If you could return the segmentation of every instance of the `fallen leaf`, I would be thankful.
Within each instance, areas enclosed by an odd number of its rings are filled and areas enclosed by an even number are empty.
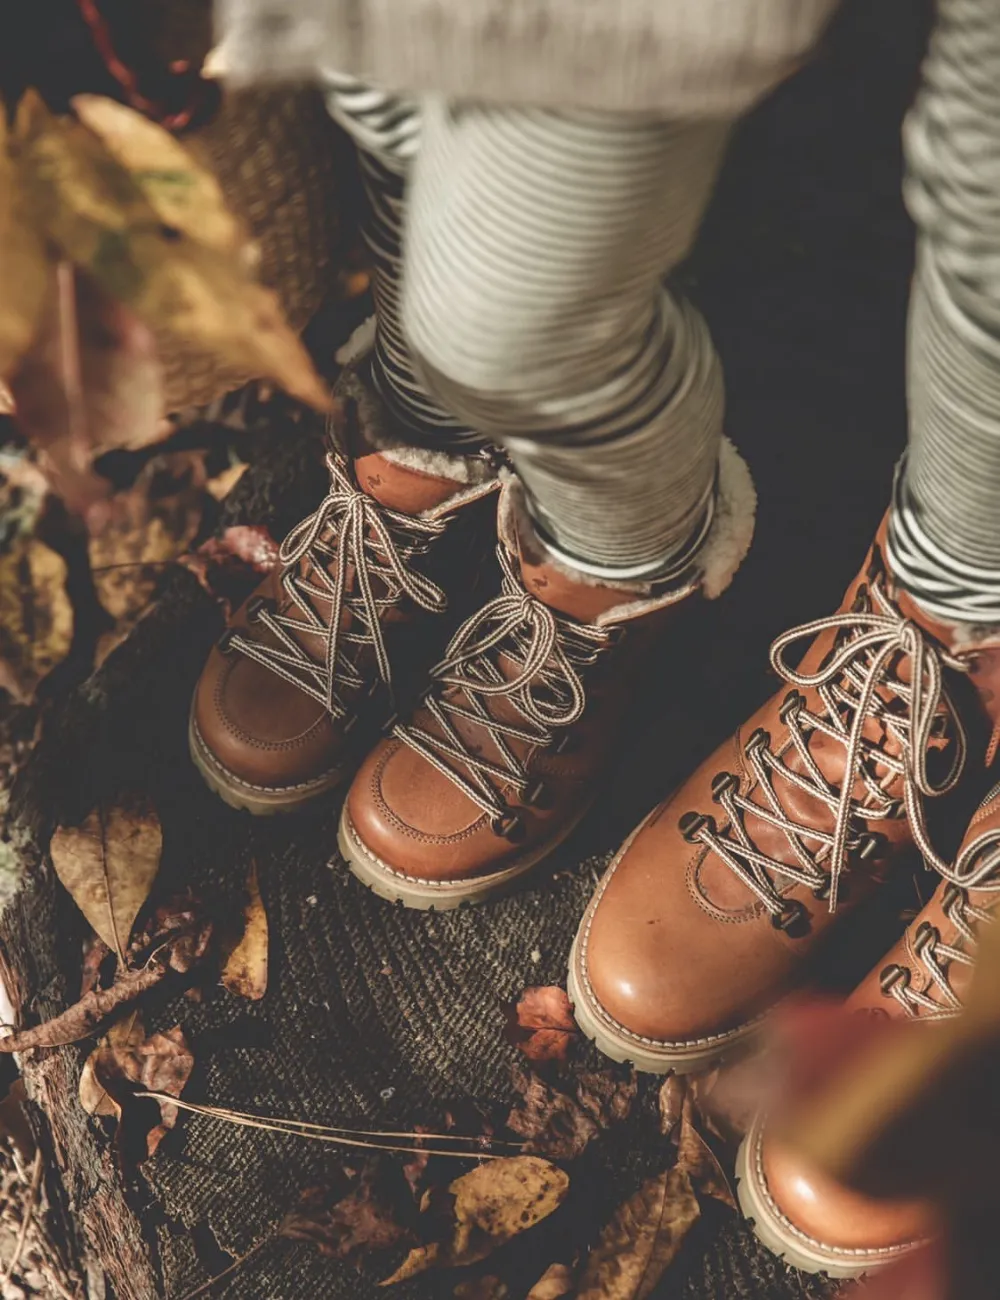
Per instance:
[[[0,115],[0,285],[4,286],[0,300],[0,377],[7,378],[16,367],[34,339],[42,314],[49,272],[48,256],[40,234],[23,207],[23,190],[16,165],[9,153],[6,112]],[[6,399],[11,398],[6,390],[0,397],[0,412],[9,413]]]
[[[520,1233],[532,1227],[557,1209],[567,1194],[570,1179],[564,1172],[548,1162],[532,1155],[489,1161],[453,1181],[447,1189],[454,1198],[450,1235],[447,1239],[414,1248],[396,1272],[380,1285],[387,1286],[433,1268],[447,1268],[471,1264],[483,1259]]]
[[[81,1105],[89,1114],[110,1115],[120,1119],[133,1085],[147,1091],[155,1091],[179,1097],[191,1074],[194,1060],[180,1026],[147,1037],[140,1016],[136,1013],[112,1027],[105,1039],[90,1055],[81,1074],[79,1093]],[[167,1132],[176,1123],[178,1109],[167,1101],[158,1100],[162,1123],[151,1128],[146,1135],[146,1154],[152,1155]]]
[[[256,865],[251,867],[247,883],[248,901],[244,910],[245,928],[242,936],[225,961],[221,976],[221,984],[234,994],[253,1000],[260,1000],[266,992],[268,976],[268,921],[260,893]]]
[[[515,1005],[509,1009],[506,1030],[506,1037],[530,1059],[535,1061],[566,1060],[570,1046],[579,1033],[566,991],[556,986],[533,986],[525,989]]]
[[[507,1120],[507,1127],[527,1140],[527,1149],[555,1159],[571,1160],[577,1157],[612,1124],[624,1120],[630,1112],[636,1093],[635,1073],[623,1078],[614,1071],[581,1072],[572,1079],[569,1092],[562,1092],[535,1074],[516,1069],[513,1075],[514,1086],[522,1095],[523,1101],[512,1110]]]
[[[680,1122],[687,1092],[686,1083],[676,1075],[671,1074],[666,1077],[659,1091],[660,1132],[668,1137]]]
[[[684,1099],[678,1135],[678,1149],[677,1166],[688,1173],[694,1185],[699,1192],[713,1197],[738,1213],[738,1206],[731,1185],[718,1159],[705,1139],[697,1129],[694,1118],[694,1109],[692,1097],[688,1094]]]
[[[216,177],[201,166],[170,132],[137,112],[117,102],[97,95],[84,94],[73,97],[71,104],[79,119],[102,141],[108,152],[128,173],[162,221],[219,253],[237,253],[248,245],[248,236],[226,205],[222,190]],[[251,266],[256,259],[249,257]]]
[[[39,684],[68,654],[72,641],[74,625],[73,609],[65,589],[67,569],[63,558],[35,537],[17,537],[0,557],[0,687],[7,690],[18,703],[30,703]]]
[[[151,804],[138,800],[127,806],[97,807],[80,827],[58,827],[50,842],[50,853],[56,874],[95,931],[118,955],[123,965],[131,929],[157,875],[162,847],[162,832],[159,820]]]
[[[237,253],[226,254],[191,237],[184,229],[164,221],[139,185],[97,136],[76,119],[52,116],[36,93],[29,91],[20,99],[12,147],[26,190],[26,207],[37,224],[75,266],[87,272],[107,293],[127,306],[154,331],[164,331],[212,359],[276,380],[293,396],[322,411],[331,410],[331,399],[301,342],[285,321],[276,293],[255,282]]]
[[[469,1279],[459,1282],[455,1287],[453,1293],[455,1300],[506,1300],[510,1293],[508,1287],[500,1278],[493,1275],[484,1275],[474,1279]]]
[[[195,576],[203,588],[220,603],[227,617],[248,597],[262,575],[272,571],[280,561],[278,545],[265,528],[256,526],[233,526],[224,530],[222,536],[210,538],[195,551],[179,557],[179,562]]]
[[[231,492],[249,467],[248,463],[237,461],[221,472],[208,480],[206,487],[210,494],[217,500],[221,501]]]
[[[200,901],[190,890],[161,902],[147,918],[141,930],[134,934],[126,955],[130,966],[142,965],[152,956],[159,956],[175,973],[187,973],[206,954],[214,929],[213,921],[203,914]]]
[[[165,978],[169,968],[166,961],[153,961],[138,970],[120,972],[109,989],[95,989],[86,994],[76,1003],[49,1021],[0,1037],[0,1052],[22,1052],[32,1048],[60,1046],[80,1041],[92,1035],[101,1024],[122,1007],[134,1001]]]
[[[91,571],[98,600],[116,624],[112,632],[101,638],[96,657],[98,667],[113,647],[122,642],[149,607],[165,566],[184,553],[198,531],[207,498],[204,491],[206,477],[203,458],[195,453],[174,452],[156,456],[145,465],[133,486],[109,500],[106,515],[100,530],[89,538],[88,548]]]
[[[358,1188],[349,1194],[333,1200],[325,1189],[310,1189],[303,1193],[295,1210],[287,1215],[278,1229],[279,1236],[311,1242],[326,1256],[344,1261],[353,1261],[364,1251],[390,1248],[413,1242],[413,1231],[397,1222],[391,1197],[381,1182],[381,1167],[374,1161],[362,1174]]]
[[[766,1053],[756,1053],[702,1075],[690,1076],[688,1086],[696,1111],[700,1116],[706,1130],[727,1144],[737,1144],[748,1130],[752,1121],[773,1093],[775,1064]]]
[[[37,451],[40,469],[71,511],[85,515],[111,492],[111,484],[92,469],[93,458],[112,448],[140,448],[160,440],[163,397],[160,366],[153,333],[123,304],[114,299],[64,261],[51,274],[41,319],[33,342],[10,379],[18,427]]]
[[[558,1300],[571,1294],[575,1287],[575,1270],[564,1264],[552,1264],[527,1295],[526,1300]]]
[[[673,1168],[644,1183],[636,1193],[622,1205],[605,1228],[585,1264],[578,1292],[578,1300],[646,1300],[676,1256],[688,1231],[699,1215],[699,1207],[686,1170]]]

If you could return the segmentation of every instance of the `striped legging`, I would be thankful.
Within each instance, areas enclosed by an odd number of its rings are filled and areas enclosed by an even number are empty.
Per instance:
[[[619,580],[669,577],[689,565],[711,522],[723,409],[722,373],[704,321],[691,306],[666,292],[662,279],[690,247],[720,164],[729,124],[713,121],[679,123],[604,113],[515,110],[426,102],[419,107],[332,72],[326,75],[329,109],[358,142],[372,212],[366,234],[374,259],[377,321],[374,379],[407,438],[416,443],[460,450],[479,437],[504,447],[522,480],[537,529],[557,555],[584,572]],[[403,270],[404,181],[406,185],[405,276]]]

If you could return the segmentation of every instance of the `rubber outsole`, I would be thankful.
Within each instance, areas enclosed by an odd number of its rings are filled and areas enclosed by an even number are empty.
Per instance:
[[[431,882],[406,877],[391,870],[369,851],[354,828],[345,804],[338,827],[338,848],[350,871],[367,887],[383,899],[417,910],[452,910],[465,904],[477,905],[502,896],[513,888],[569,837],[587,812],[586,808],[555,837],[539,847],[520,861],[498,873],[456,882]]]
[[[772,1253],[800,1271],[836,1278],[857,1278],[886,1266],[925,1244],[922,1240],[886,1248],[854,1251],[825,1244],[796,1229],[783,1218],[767,1192],[760,1157],[760,1147],[763,1135],[763,1122],[757,1119],[739,1147],[736,1162],[736,1194],[742,1212],[759,1241]]]
[[[302,784],[293,790],[261,790],[248,787],[216,760],[202,739],[193,716],[190,716],[188,733],[190,754],[193,762],[209,789],[231,807],[258,816],[288,815],[297,812],[318,797],[336,789],[344,783],[347,774],[339,769],[329,772],[312,782]]]

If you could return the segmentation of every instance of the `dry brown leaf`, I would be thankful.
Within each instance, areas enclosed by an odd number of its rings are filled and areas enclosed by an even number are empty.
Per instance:
[[[97,807],[90,813],[81,827],[58,827],[51,840],[50,853],[57,875],[95,931],[118,955],[123,965],[133,924],[148,895],[158,870],[162,848],[162,831],[155,809],[147,802],[138,800],[128,806]]]
[[[296,1209],[287,1215],[278,1229],[280,1236],[312,1242],[325,1256],[351,1262],[364,1251],[383,1249],[412,1243],[413,1231],[397,1223],[391,1197],[381,1184],[378,1164],[372,1163],[363,1172],[357,1188],[348,1195],[332,1198],[325,1188],[313,1188],[303,1192]]]
[[[678,1149],[677,1166],[686,1171],[699,1192],[713,1197],[738,1213],[738,1206],[731,1185],[714,1152],[696,1127],[694,1107],[692,1098],[689,1094],[684,1097],[678,1137]]]
[[[533,986],[525,989],[515,1005],[509,1009],[505,1036],[530,1059],[535,1061],[566,1060],[571,1045],[579,1033],[566,992],[559,986]]]
[[[233,526],[224,530],[222,536],[210,538],[195,551],[179,557],[179,562],[195,576],[203,588],[219,602],[227,617],[246,599],[264,574],[275,568],[279,562],[279,547],[266,528],[258,526]]]
[[[680,1120],[687,1092],[686,1083],[676,1075],[671,1074],[666,1077],[659,1091],[660,1130],[663,1135],[668,1136],[673,1132]]]
[[[213,174],[203,168],[175,137],[162,127],[128,107],[101,96],[85,94],[75,96],[71,102],[78,117],[103,143],[109,153],[129,174],[163,222],[182,231],[195,240],[222,253],[237,253],[248,245],[248,237],[235,217],[227,208],[221,187]]]
[[[137,970],[120,972],[109,989],[92,989],[76,1003],[51,1020],[0,1038],[0,1052],[22,1052],[32,1048],[59,1046],[80,1041],[90,1036],[111,1015],[139,997],[164,979],[169,969],[166,961],[156,960]]]
[[[231,492],[249,467],[248,463],[236,461],[225,470],[208,480],[206,487],[209,493],[217,500],[221,501]]]
[[[15,368],[35,337],[42,314],[49,272],[48,255],[37,229],[23,210],[23,191],[15,164],[8,151],[6,113],[0,113],[0,286],[0,377],[7,378]],[[4,395],[0,395],[0,413],[6,413]]]
[[[245,927],[242,937],[227,958],[223,967],[221,978],[222,985],[235,994],[253,1000],[259,1000],[266,993],[268,976],[268,922],[260,892],[256,864],[251,867],[247,883],[248,901],[244,911]]]
[[[109,956],[111,950],[97,935],[92,935],[85,944],[81,973],[81,981],[80,996],[83,997],[97,988],[100,981],[100,969],[105,959]]]
[[[79,1093],[81,1105],[89,1114],[110,1115],[120,1119],[133,1086],[179,1097],[191,1074],[194,1060],[180,1027],[147,1037],[139,1014],[135,1014],[113,1026],[106,1037],[87,1059],[81,1074]],[[152,1156],[167,1131],[176,1124],[178,1109],[167,1101],[159,1100],[161,1122],[146,1134],[147,1154]]]
[[[39,467],[70,510],[84,515],[110,492],[110,483],[93,471],[94,457],[115,447],[139,448],[161,439],[162,392],[161,373],[153,333],[124,305],[108,295],[64,261],[52,270],[42,315],[35,339],[10,380],[19,428],[38,451]]]
[[[174,452],[156,456],[146,464],[133,486],[109,500],[101,528],[89,538],[88,548],[91,571],[97,596],[105,610],[115,621],[114,629],[101,638],[95,658],[98,667],[116,645],[123,641],[148,608],[165,566],[184,553],[198,531],[206,499],[204,459],[196,453]]]
[[[167,332],[214,359],[275,380],[293,396],[323,411],[331,410],[331,399],[301,342],[285,321],[276,294],[252,280],[237,254],[225,254],[194,239],[181,228],[164,222],[134,179],[109,152],[101,140],[77,120],[52,116],[37,95],[28,91],[19,104],[13,147],[27,194],[26,205],[37,224],[75,265],[89,274],[108,294],[127,305],[153,330]]]
[[[455,1267],[478,1262],[520,1233],[532,1227],[557,1209],[567,1195],[569,1180],[565,1172],[546,1161],[530,1155],[490,1161],[453,1181],[448,1190],[454,1198],[453,1217],[449,1239],[414,1248],[395,1273],[380,1285],[387,1286],[433,1268]]]
[[[737,1143],[747,1131],[753,1118],[767,1102],[774,1090],[774,1063],[766,1053],[756,1053],[702,1075],[690,1076],[688,1086],[695,1108],[702,1120],[705,1130],[727,1143]]]
[[[19,703],[30,703],[38,685],[68,654],[72,642],[74,623],[73,609],[65,589],[67,569],[63,558],[35,537],[18,537],[0,557],[0,687],[7,690]]]
[[[527,1295],[526,1300],[562,1300],[562,1297],[567,1297],[575,1290],[575,1270],[566,1264],[552,1264],[535,1284]]]
[[[699,1216],[699,1206],[686,1171],[673,1168],[644,1183],[636,1193],[622,1205],[605,1228],[585,1264],[578,1292],[578,1300],[646,1300],[676,1256],[688,1231]]]
[[[637,1088],[634,1073],[623,1078],[614,1070],[578,1073],[568,1086],[572,1091],[562,1092],[535,1074],[516,1069],[512,1080],[524,1099],[508,1115],[507,1126],[527,1140],[527,1149],[555,1159],[571,1160],[577,1157],[612,1124],[624,1120],[630,1112]]]
[[[492,1275],[484,1275],[477,1278],[460,1281],[455,1287],[453,1292],[454,1300],[506,1300],[510,1293],[508,1287],[499,1277]]]

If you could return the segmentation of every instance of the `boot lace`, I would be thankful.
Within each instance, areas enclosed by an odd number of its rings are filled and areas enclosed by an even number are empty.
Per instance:
[[[409,565],[447,528],[447,520],[412,517],[388,509],[356,486],[339,456],[326,456],[332,484],[321,505],[290,532],[280,548],[282,601],[279,606],[260,598],[248,607],[248,617],[269,631],[277,644],[267,644],[235,632],[228,644],[322,704],[336,720],[348,713],[346,696],[366,686],[368,680],[360,664],[363,651],[373,648],[378,677],[392,692],[392,673],[382,628],[382,615],[405,597],[430,614],[444,611],[448,600],[440,587]],[[303,635],[316,637],[324,650],[321,656],[310,655],[300,642]]]
[[[912,948],[926,980],[923,989],[914,988],[908,968],[894,963],[886,966],[879,975],[883,994],[894,998],[910,1018],[941,1019],[957,1015],[963,1005],[950,983],[949,967],[954,963],[968,967],[974,965],[978,927],[992,923],[1000,889],[1000,832],[994,830],[985,833],[969,844],[959,855],[953,867],[941,870],[947,884],[942,900],[942,911],[959,933],[956,942],[949,944],[942,942],[939,930],[929,922],[923,922],[915,932]],[[970,895],[972,889],[986,896],[974,904]]]
[[[681,817],[680,830],[691,843],[703,843],[729,867],[771,915],[772,923],[793,935],[805,933],[806,913],[801,903],[778,892],[781,880],[808,887],[835,912],[840,878],[851,854],[866,859],[879,850],[884,837],[869,831],[864,823],[908,816],[915,841],[930,866],[945,867],[933,848],[926,829],[922,799],[953,789],[965,765],[967,737],[943,679],[943,666],[966,673],[968,665],[927,638],[917,625],[903,617],[876,578],[859,590],[854,609],[792,628],[772,644],[770,658],[773,669],[793,687],[816,689],[822,708],[812,713],[804,696],[794,689],[782,703],[781,718],[804,771],[795,771],[771,750],[769,733],[759,728],[745,741],[744,752],[765,804],[756,804],[740,791],[739,777],[724,771],[713,781],[713,799],[725,813],[726,824],[720,831],[713,817],[691,812]],[[783,808],[774,784],[776,775],[827,805],[834,815],[831,830],[799,822]],[[785,658],[793,644],[830,630],[838,634],[832,652],[815,673],[791,669]],[[844,777],[839,789],[826,778],[809,749],[809,737],[817,733],[840,742],[846,751]],[[758,850],[744,824],[748,813],[783,832],[796,863],[782,862]],[[955,746],[948,771],[935,782],[928,770],[928,750],[949,733]],[[864,735],[869,720],[878,722],[886,739],[893,738],[898,753]],[[897,777],[902,778],[902,800],[886,791]],[[860,800],[854,795],[859,780],[864,790]],[[899,670],[906,663],[908,680],[902,680]]]
[[[519,818],[497,791],[497,786],[511,789],[524,804],[542,806],[545,792],[541,782],[532,780],[525,761],[534,748],[559,747],[555,732],[572,726],[583,714],[587,699],[581,674],[618,638],[617,630],[578,622],[551,609],[525,589],[503,545],[497,550],[503,574],[501,594],[468,619],[454,636],[441,662],[432,670],[432,685],[423,702],[438,731],[414,724],[394,726],[392,734],[415,751],[463,791],[489,818],[494,832],[514,839],[522,827]],[[499,757],[494,761],[463,739],[455,724],[460,718],[477,726],[491,739]],[[509,704],[513,718],[498,718],[488,709],[491,702],[501,700]],[[517,669],[513,676],[501,669],[500,659]],[[512,744],[525,745],[525,757],[519,757]]]

